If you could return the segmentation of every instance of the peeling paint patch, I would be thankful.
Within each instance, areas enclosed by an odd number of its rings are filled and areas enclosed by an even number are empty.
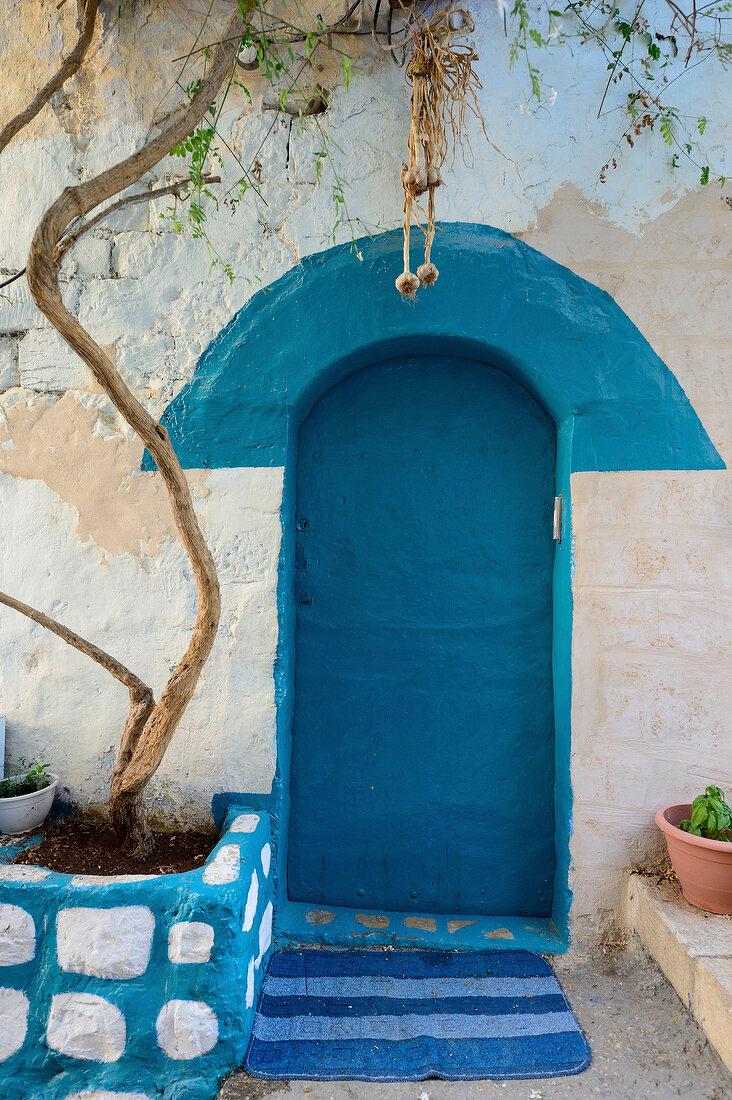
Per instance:
[[[34,399],[22,391],[14,391],[27,399],[5,404],[5,419],[0,428],[0,445],[12,441],[13,449],[0,449],[0,470],[15,477],[43,481],[77,511],[76,534],[82,544],[91,538],[107,553],[117,555],[126,553],[156,555],[164,541],[174,539],[175,529],[165,489],[159,475],[139,472],[142,445],[130,440],[105,399],[85,407],[78,391],[68,392],[61,397],[45,396]],[[103,439],[98,429],[111,418],[116,423],[115,431]]]
[[[454,919],[447,922],[448,931],[452,934],[462,929],[478,922],[474,920],[460,920]]]
[[[328,910],[319,909],[306,912],[305,918],[308,924],[317,926],[329,924],[335,919],[335,914]]]
[[[383,929],[389,927],[390,923],[389,917],[382,915],[357,913],[355,916],[355,921],[363,926],[374,929]]]
[[[436,918],[430,917],[409,916],[404,918],[404,924],[406,927],[423,931],[436,932],[437,925]]]

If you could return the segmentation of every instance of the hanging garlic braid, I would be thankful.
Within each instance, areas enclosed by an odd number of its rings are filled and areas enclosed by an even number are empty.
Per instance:
[[[473,67],[479,57],[470,45],[451,42],[451,19],[458,13],[445,8],[430,19],[423,20],[413,36],[414,44],[406,75],[411,85],[411,124],[408,142],[409,165],[402,165],[402,183],[404,191],[404,270],[394,284],[403,297],[414,298],[419,285],[432,286],[437,280],[439,271],[431,261],[431,252],[435,236],[435,190],[442,182],[441,170],[451,146],[453,158],[457,145],[469,145],[466,123],[466,109],[480,120],[485,134],[485,128],[476,95],[482,86]],[[425,236],[425,258],[416,275],[410,271],[410,230],[413,217]],[[428,195],[426,215],[418,200],[426,191]]]

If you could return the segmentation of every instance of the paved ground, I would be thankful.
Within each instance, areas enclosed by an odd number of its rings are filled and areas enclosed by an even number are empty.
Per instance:
[[[592,959],[555,960],[555,970],[589,1040],[593,1055],[592,1065],[577,1077],[513,1082],[446,1082],[432,1079],[421,1083],[378,1084],[359,1082],[262,1082],[241,1074],[232,1075],[223,1085],[218,1100],[368,1100],[421,1100],[474,1100],[488,1096],[495,1100],[594,1100],[597,1096],[621,1100],[669,1100],[680,1097],[696,1100],[731,1100],[732,1078],[668,982],[635,943],[623,951],[610,951]]]

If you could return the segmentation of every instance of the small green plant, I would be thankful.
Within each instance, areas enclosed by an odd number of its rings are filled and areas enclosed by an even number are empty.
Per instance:
[[[48,786],[52,781],[48,773],[51,764],[42,764],[38,762],[33,762],[25,774],[0,781],[0,798],[9,798],[27,794],[42,790]]]
[[[704,838],[725,842],[732,842],[732,837],[728,834],[732,827],[732,810],[725,800],[722,790],[715,786],[707,786],[705,793],[693,800],[691,818],[683,820],[678,824],[682,830]]]

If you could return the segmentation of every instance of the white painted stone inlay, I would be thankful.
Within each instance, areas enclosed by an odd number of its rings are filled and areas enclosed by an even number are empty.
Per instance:
[[[33,883],[45,880],[52,872],[48,869],[30,865],[0,865],[0,881],[19,882],[26,882]]]
[[[271,845],[267,842],[263,847],[261,853],[261,860],[264,877],[267,878],[269,873],[271,862]]]
[[[249,833],[254,832],[260,820],[259,815],[253,814],[241,814],[234,819],[229,830],[230,832]]]
[[[259,953],[255,963],[256,968],[260,967],[263,958],[271,944],[272,936],[273,904],[270,900],[263,914],[259,930]]]
[[[21,990],[0,987],[0,1062],[4,1061],[20,1049],[25,1039],[27,1028],[27,1017],[29,1009],[29,1000]]]
[[[253,870],[252,877],[246,903],[244,923],[241,929],[245,932],[251,930],[255,918],[259,892],[257,871]]]
[[[125,1051],[126,1029],[124,1017],[117,1007],[102,997],[88,993],[79,992],[53,995],[48,1021],[46,1037],[48,1045],[54,1050],[74,1058],[107,1063],[117,1061]]]
[[[211,862],[206,865],[203,874],[203,881],[208,884],[224,884],[236,881],[239,877],[240,865],[240,851],[238,845],[225,845],[220,848]]]
[[[203,1001],[171,1000],[164,1005],[159,1014],[156,1023],[156,1032],[159,1045],[166,1055],[172,1059],[181,1060],[195,1058],[212,1050],[218,1039],[218,1022],[214,1013]]]
[[[209,961],[214,939],[214,929],[211,925],[201,922],[177,922],[170,929],[168,940],[168,956],[171,963],[186,964],[204,963]]]
[[[155,920],[152,911],[145,906],[119,906],[107,909],[76,907],[60,910],[57,919],[57,953],[59,965],[65,971],[112,979],[127,979],[141,976],[147,968],[151,951]]]
[[[19,906],[8,904],[0,904],[0,966],[12,965],[28,962],[35,956],[35,927],[32,915]]]
[[[254,1006],[255,965],[253,957],[249,963],[247,975],[246,1000],[246,1008],[248,1009]]]

